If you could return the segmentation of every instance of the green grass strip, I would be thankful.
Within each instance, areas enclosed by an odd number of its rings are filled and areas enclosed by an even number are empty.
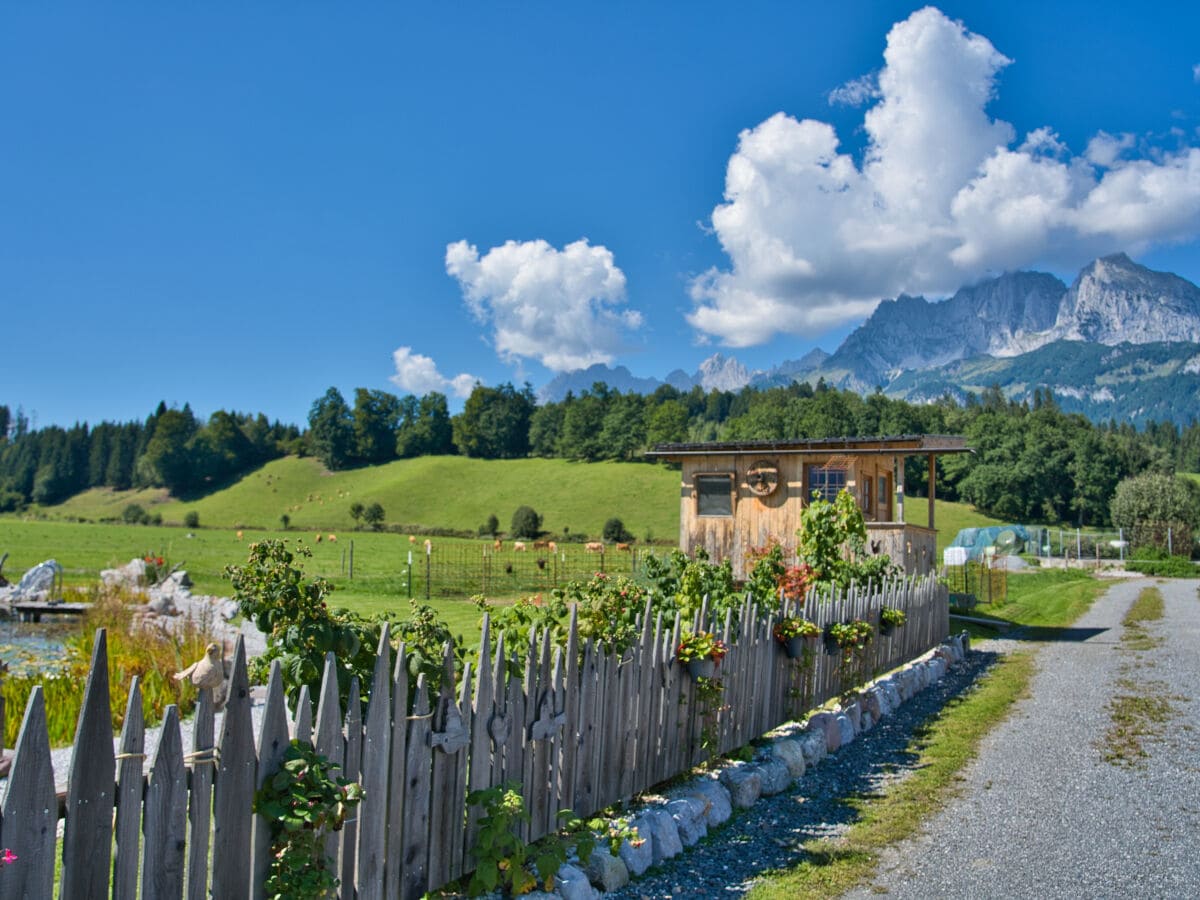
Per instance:
[[[885,847],[919,832],[925,819],[938,810],[961,789],[961,771],[976,756],[982,738],[1006,717],[1014,702],[1026,695],[1036,666],[1033,655],[1023,651],[1003,657],[976,688],[946,704],[940,714],[917,733],[912,746],[918,753],[918,761],[908,776],[869,799],[848,801],[858,810],[859,817],[841,838],[808,842],[803,846],[808,858],[791,869],[766,876],[748,895],[751,900],[792,900],[796,898],[837,896],[873,877],[879,854]]]

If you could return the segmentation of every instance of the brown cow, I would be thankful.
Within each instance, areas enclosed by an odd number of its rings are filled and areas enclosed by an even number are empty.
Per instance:
[[[534,541],[533,546],[534,550],[541,549],[545,549],[549,547],[549,542],[544,540],[537,540],[539,541]]]
[[[318,535],[315,535],[315,542],[318,543],[322,542],[324,536],[320,534],[316,534]]]
[[[616,543],[616,551],[630,551],[630,543]]]
[[[527,548],[525,543],[521,541],[514,541],[512,548],[514,552],[525,552]]]
[[[602,542],[594,541],[585,543],[585,550],[588,552],[596,552],[600,553],[604,552],[605,547]]]
[[[241,541],[243,540],[243,531],[239,530],[236,533],[236,540]]]
[[[328,542],[337,542],[337,538],[336,534],[329,534],[327,538]]]
[[[556,542],[552,541],[548,541],[547,548],[551,554],[556,553],[558,548]]]
[[[493,545],[494,551],[500,551],[503,546],[503,542],[499,539],[495,539]]]

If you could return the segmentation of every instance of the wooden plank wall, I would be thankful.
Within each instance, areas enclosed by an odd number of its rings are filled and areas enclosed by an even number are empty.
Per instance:
[[[244,646],[235,649],[229,700],[217,731],[210,697],[201,698],[191,751],[184,750],[176,708],[167,709],[161,739],[144,775],[144,732],[136,683],[116,750],[107,726],[109,697],[104,632],[98,632],[66,796],[60,813],[40,687],[29,699],[0,813],[0,846],[13,850],[21,864],[0,868],[0,897],[52,896],[56,855],[62,862],[60,897],[113,896],[260,898],[269,855],[266,824],[251,812],[253,791],[276,771],[289,737],[311,741],[365,787],[365,799],[351,822],[327,842],[326,853],[342,878],[342,897],[417,898],[470,871],[480,811],[465,808],[468,791],[518,781],[531,817],[524,836],[531,841],[555,828],[557,811],[570,807],[583,817],[643,792],[719,752],[727,752],[845,691],[847,674],[838,656],[817,649],[799,661],[789,660],[772,635],[775,615],[762,615],[748,600],[718,621],[703,609],[689,621],[642,613],[639,640],[621,656],[579,636],[574,614],[562,644],[543,631],[520,648],[522,675],[515,675],[502,637],[495,640],[485,617],[479,656],[456,678],[453,654],[446,650],[440,687],[418,676],[410,704],[406,647],[393,648],[386,632],[381,640],[365,713],[354,682],[346,712],[339,707],[333,659],[329,657],[316,714],[304,690],[289,721],[277,662],[271,671],[261,726],[252,726]],[[937,645],[949,632],[946,589],[929,578],[919,582],[893,582],[871,592],[857,590],[809,599],[801,611],[821,626],[858,617],[877,623],[882,605],[906,610],[908,624],[869,643],[862,667],[867,675],[891,669]],[[673,655],[681,633],[701,625],[724,635],[731,648],[716,673],[724,691],[718,701],[705,701]],[[55,837],[58,815],[66,817],[63,839]]]

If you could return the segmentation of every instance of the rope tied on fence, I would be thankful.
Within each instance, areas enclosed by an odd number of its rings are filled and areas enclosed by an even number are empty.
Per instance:
[[[219,761],[220,753],[217,747],[204,748],[185,754],[184,759],[185,764],[189,763],[194,764],[209,764],[216,765]]]

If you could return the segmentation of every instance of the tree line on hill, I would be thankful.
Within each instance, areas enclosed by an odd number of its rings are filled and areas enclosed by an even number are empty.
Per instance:
[[[419,398],[359,388],[352,407],[335,387],[312,403],[306,429],[236,412],[218,411],[202,423],[187,406],[171,410],[163,404],[145,421],[31,429],[26,416],[0,404],[0,512],[31,502],[50,505],[90,487],[161,486],[184,496],[217,488],[269,460],[290,453],[315,456],[332,471],[427,455],[457,454],[481,459],[562,458],[579,461],[638,460],[645,449],[661,443],[685,441],[811,439],[911,434],[963,434],[976,453],[942,458],[938,463],[939,497],[967,502],[996,517],[1012,521],[1108,524],[1111,497],[1121,479],[1146,472],[1200,471],[1200,424],[1150,423],[1140,430],[1127,423],[1096,423],[1059,409],[1050,390],[1034,392],[1032,403],[1010,401],[993,387],[961,404],[947,396],[933,403],[916,404],[875,393],[865,396],[817,383],[727,391],[662,387],[650,394],[623,393],[601,384],[558,402],[538,404],[529,385],[476,386],[459,414],[451,416],[446,397],[434,391]],[[915,496],[926,492],[925,461],[913,459],[906,473],[906,490]]]

